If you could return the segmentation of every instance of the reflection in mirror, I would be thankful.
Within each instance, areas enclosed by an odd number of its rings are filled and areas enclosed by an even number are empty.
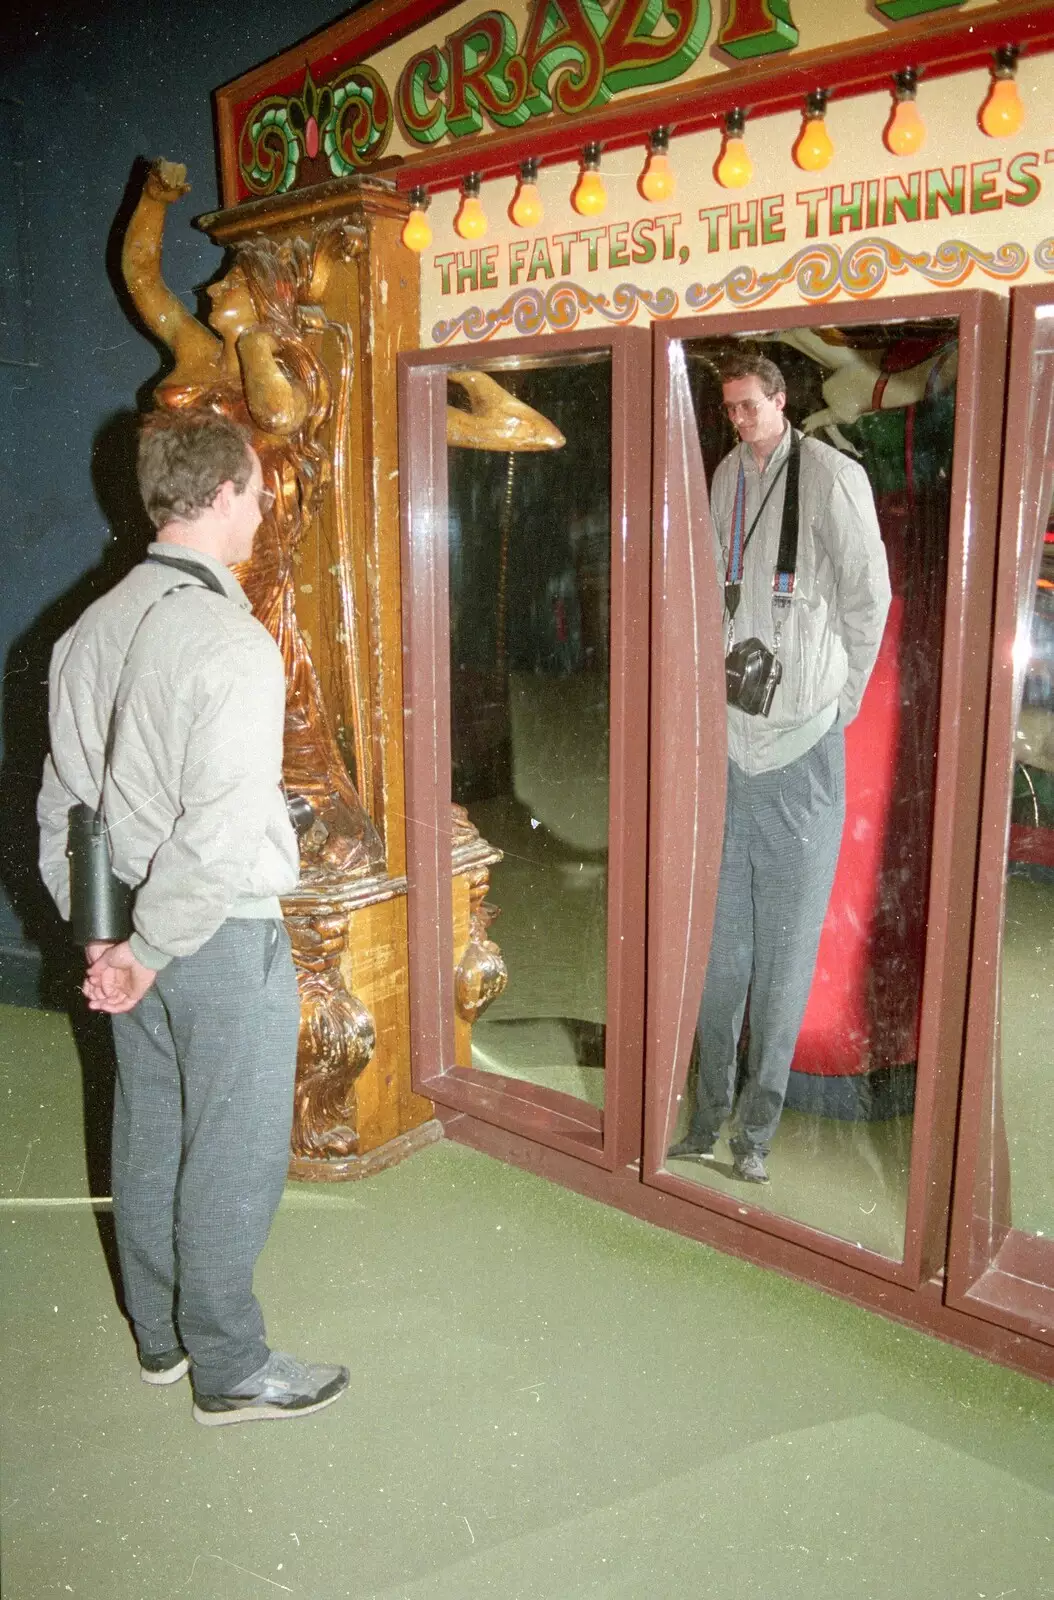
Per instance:
[[[1054,1055],[1054,507],[1043,504],[1044,528],[1034,544],[1036,559],[1023,579],[1014,654],[1018,691],[1001,974],[1000,1047],[1004,1117],[1010,1163],[1011,1221],[1016,1229],[1054,1239],[1054,1095],[1050,1088]],[[1025,481],[1050,483],[1054,460],[1054,440],[1041,434],[1030,441],[1032,451],[1046,451],[1045,470],[1026,472]],[[1032,529],[1026,529],[1026,549],[1030,547]]]
[[[787,329],[769,336],[692,340],[684,345],[711,500],[717,582],[724,588],[729,770],[720,890],[693,1059],[679,1064],[683,1087],[666,1167],[673,1172],[889,1257],[902,1257],[911,1144],[935,760],[958,344],[956,321],[934,317],[919,322]],[[786,499],[799,508],[796,538]],[[766,357],[779,371],[740,359]]]
[[[501,916],[494,931],[508,971],[508,984],[471,1029],[471,1060],[459,1063],[604,1105],[607,903],[610,546],[610,355],[591,353],[583,358],[532,359],[451,376],[448,466],[452,797],[503,859],[493,868],[489,896]],[[480,407],[480,387],[491,418],[481,449],[465,416]],[[536,420],[507,429],[500,420],[512,408]]]

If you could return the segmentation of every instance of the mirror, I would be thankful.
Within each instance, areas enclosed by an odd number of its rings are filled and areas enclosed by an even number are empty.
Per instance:
[[[607,929],[611,419],[611,357],[606,351],[545,359],[527,356],[451,375],[448,474],[452,797],[503,859],[492,869],[488,900],[499,910],[491,935],[500,946],[508,973],[508,984],[471,1029],[471,1058],[457,1063],[604,1106]],[[536,417],[535,440],[504,428],[501,417],[517,407]],[[475,439],[469,417],[487,409],[494,427]]]
[[[1023,574],[1014,651],[1016,702],[1013,775],[1001,965],[1000,1044],[1003,1108],[1010,1167],[1011,1221],[1016,1230],[1054,1239],[1054,1097],[1050,1090],[1051,1061],[1054,1056],[1054,506],[1050,503],[1054,468],[1054,410],[1048,427],[1039,426],[1030,441],[1025,483],[1045,486],[1033,508],[1042,523],[1026,546],[1028,568]],[[1033,388],[1038,392],[1050,378],[1050,353],[1036,357]]]
[[[903,1255],[924,947],[947,554],[958,345],[956,320],[936,317],[918,321],[798,328],[687,340],[682,345],[715,523],[715,581],[725,594],[725,648],[740,669],[730,681],[740,702],[728,710],[729,770],[721,880],[699,1024],[690,1059],[678,1062],[678,1105],[666,1170],[896,1260]],[[780,477],[793,469],[785,418],[801,431],[798,548],[790,560]],[[771,674],[763,653],[750,668],[744,651],[758,639],[781,669],[767,710],[749,702],[750,674]],[[730,360],[763,356],[780,370],[746,372]],[[886,608],[885,567],[893,597]]]

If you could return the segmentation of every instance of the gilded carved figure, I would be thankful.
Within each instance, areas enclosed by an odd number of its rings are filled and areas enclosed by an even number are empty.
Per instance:
[[[121,264],[132,300],[144,322],[169,348],[175,364],[154,391],[159,405],[207,407],[248,424],[276,502],[259,535],[252,562],[240,576],[257,615],[280,644],[287,667],[286,781],[289,789],[311,801],[316,821],[302,838],[303,882],[324,892],[334,877],[361,876],[383,869],[382,843],[356,792],[335,738],[309,652],[295,615],[293,561],[307,519],[315,513],[331,467],[318,436],[331,411],[329,377],[310,348],[311,308],[320,296],[332,249],[357,247],[334,229],[313,250],[300,239],[285,247],[261,238],[242,248],[235,266],[207,290],[212,307],[206,327],[162,281],[161,256],[164,225],[169,206],[188,192],[183,165],[158,160],[151,168],[127,230]]]

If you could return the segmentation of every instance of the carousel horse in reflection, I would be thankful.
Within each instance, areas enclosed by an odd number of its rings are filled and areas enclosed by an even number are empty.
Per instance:
[[[825,407],[809,415],[800,426],[806,435],[822,430],[840,450],[858,457],[861,452],[842,434],[840,425],[851,425],[870,412],[909,408],[954,386],[957,372],[958,345],[943,332],[919,336],[908,335],[877,351],[850,344],[842,330],[797,328],[772,336],[774,342],[784,344],[806,355],[829,374],[821,384]]]

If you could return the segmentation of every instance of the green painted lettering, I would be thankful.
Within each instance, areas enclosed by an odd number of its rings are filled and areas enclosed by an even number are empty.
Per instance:
[[[524,239],[519,239],[509,242],[509,285],[514,287],[518,285],[524,268],[524,260],[528,247],[528,241]]]
[[[707,253],[713,253],[720,250],[720,223],[722,219],[727,219],[729,210],[728,205],[720,205],[699,211],[699,220],[707,225],[708,235]]]
[[[654,219],[654,227],[662,229],[663,239],[662,260],[669,260],[674,258],[676,251],[675,229],[682,223],[681,213],[661,216]]]
[[[630,261],[627,240],[629,224],[619,224],[611,227],[609,231],[609,246],[608,259],[610,268],[628,266]]]
[[[880,184],[878,179],[872,179],[867,182],[867,227],[872,228],[877,226],[880,200]]]
[[[792,18],[790,0],[726,0],[726,19],[717,37],[716,45],[738,60],[749,59],[794,48],[798,44],[799,34]]]
[[[963,0],[875,0],[876,9],[890,20],[897,21],[920,16],[950,7],[963,4]]]
[[[1017,155],[1008,163],[1007,176],[1009,182],[1019,187],[1012,191],[1008,191],[1005,196],[1006,203],[1015,206],[1030,205],[1041,193],[1041,182],[1034,170],[1040,159],[1038,152],[1025,152]]]
[[[807,209],[806,238],[816,238],[819,233],[819,206],[827,200],[829,191],[826,187],[812,190],[798,192],[795,199],[799,205],[805,205]]]
[[[448,82],[448,64],[445,55],[435,46],[412,57],[400,77],[396,97],[401,121],[410,137],[422,144],[435,143],[447,133],[446,111],[439,99]]]
[[[999,159],[973,163],[971,170],[971,198],[970,209],[973,213],[999,210],[1002,206],[1002,197],[995,192],[997,180],[1002,164]]]
[[[529,282],[533,282],[540,272],[548,279],[552,279],[555,275],[549,252],[546,238],[542,236],[535,239],[527,276]]]
[[[847,202],[843,186],[832,185],[830,192],[830,216],[829,233],[834,235],[842,232],[844,224],[848,223],[849,231],[858,231],[863,225],[864,183],[853,183],[851,190],[851,197]]]
[[[589,228],[583,228],[579,230],[579,238],[588,245],[588,271],[592,272],[598,270],[598,252],[599,240],[607,236],[607,228],[605,224]]]
[[[920,217],[921,195],[921,172],[908,174],[907,184],[901,175],[886,177],[884,186],[883,226],[893,225],[898,221],[898,211],[905,221],[917,221]]]
[[[445,296],[451,294],[451,269],[456,260],[456,255],[453,251],[449,253],[437,254],[434,258],[434,264],[441,272],[441,294]]]
[[[496,267],[496,262],[499,246],[495,244],[483,248],[480,252],[480,289],[492,289],[498,286]]]
[[[709,35],[711,23],[711,0],[615,0],[603,39],[605,70],[598,100],[605,100],[622,91],[670,81],[681,75],[700,56]],[[664,31],[656,32],[660,24]]]
[[[530,116],[544,116],[553,110],[554,99],[559,110],[569,114],[586,108],[600,93],[604,70],[604,59],[600,41],[608,20],[597,0],[534,0],[521,50],[509,63],[508,76]]]
[[[478,292],[479,286],[479,252],[473,249],[466,256],[458,255],[457,260],[456,274],[457,284],[457,293],[463,293],[467,287],[474,292]]]
[[[762,244],[782,242],[786,236],[783,213],[783,196],[781,194],[762,198],[761,206]]]
[[[447,101],[447,127],[456,138],[477,133],[483,128],[483,111],[495,123],[508,127],[520,126],[531,114],[517,94],[517,85],[508,78],[507,70],[516,50],[516,37],[513,23],[503,12],[491,11],[483,13],[447,38],[446,49],[450,65],[450,80]]]
[[[648,264],[656,257],[656,246],[654,241],[650,236],[652,225],[650,219],[644,218],[634,223],[631,230],[631,236],[634,247],[632,254],[632,263],[638,265]]]
[[[729,208],[729,249],[739,249],[742,236],[746,233],[747,243],[750,247],[756,247],[758,239],[758,200],[751,200],[742,205],[734,202]]]
[[[926,173],[926,189],[925,212],[926,220],[936,220],[942,205],[949,215],[961,215],[965,207],[966,169],[964,165],[953,167],[950,181],[943,169],[929,169]]]
[[[561,249],[561,273],[565,276],[571,272],[571,246],[579,240],[578,232],[557,233],[552,236],[552,243]]]

